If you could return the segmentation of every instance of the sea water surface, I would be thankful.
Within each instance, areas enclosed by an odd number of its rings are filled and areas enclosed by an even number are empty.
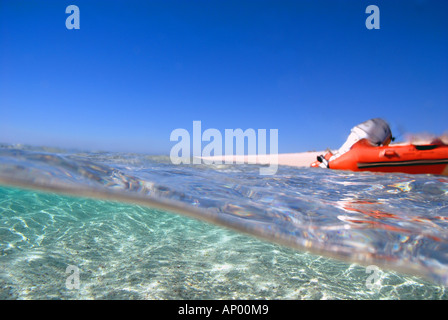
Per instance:
[[[448,299],[448,178],[444,176],[392,174],[358,173],[320,169],[281,167],[274,176],[261,176],[257,165],[172,165],[169,157],[103,152],[80,152],[21,146],[0,145],[0,299]],[[73,289],[70,285],[73,267],[79,272],[79,286]]]

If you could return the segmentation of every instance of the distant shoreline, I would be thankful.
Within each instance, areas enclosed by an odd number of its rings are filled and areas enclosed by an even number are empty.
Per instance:
[[[269,163],[269,157],[273,157],[277,156],[278,160],[278,165],[286,166],[301,167],[309,167],[312,162],[316,161],[317,156],[327,153],[324,151],[320,151],[312,152],[288,153],[273,155],[239,155],[219,156],[203,157],[200,159],[209,160],[220,160],[224,163],[226,160],[233,163],[241,163],[264,164]]]

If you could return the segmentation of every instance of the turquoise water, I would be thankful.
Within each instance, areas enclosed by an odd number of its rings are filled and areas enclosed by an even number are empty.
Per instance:
[[[143,207],[111,202],[54,195],[12,188],[0,188],[1,214],[0,299],[384,299],[447,299],[448,294],[443,287],[435,285],[416,277],[411,277],[392,272],[380,272],[380,288],[369,289],[365,286],[368,275],[365,268],[355,264],[349,264],[301,252],[262,241],[192,219]],[[69,275],[66,271],[68,264],[79,267],[80,289],[66,289],[66,280]]]
[[[174,166],[165,158],[132,154],[80,153],[45,149],[4,146],[0,151],[0,211],[0,299],[447,299],[446,286],[448,259],[447,239],[448,209],[448,178],[428,176],[361,174],[305,169],[281,168],[276,176],[262,177],[255,166]],[[79,272],[79,288],[67,288],[68,266],[75,266]],[[379,266],[373,274],[367,266]]]

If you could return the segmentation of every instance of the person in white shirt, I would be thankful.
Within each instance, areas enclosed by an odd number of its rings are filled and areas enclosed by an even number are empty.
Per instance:
[[[328,163],[334,160],[349,151],[354,144],[362,139],[366,139],[374,146],[388,145],[393,139],[391,131],[389,126],[387,122],[382,119],[378,118],[374,118],[366,121],[352,128],[351,132],[346,141],[338,150],[327,159],[322,156],[318,157],[318,160],[321,162],[320,167],[328,167]]]

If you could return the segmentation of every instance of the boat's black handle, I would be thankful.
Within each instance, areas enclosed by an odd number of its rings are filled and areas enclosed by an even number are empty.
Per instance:
[[[395,150],[385,150],[381,155],[385,157],[391,158],[392,157],[399,157],[399,156]]]

